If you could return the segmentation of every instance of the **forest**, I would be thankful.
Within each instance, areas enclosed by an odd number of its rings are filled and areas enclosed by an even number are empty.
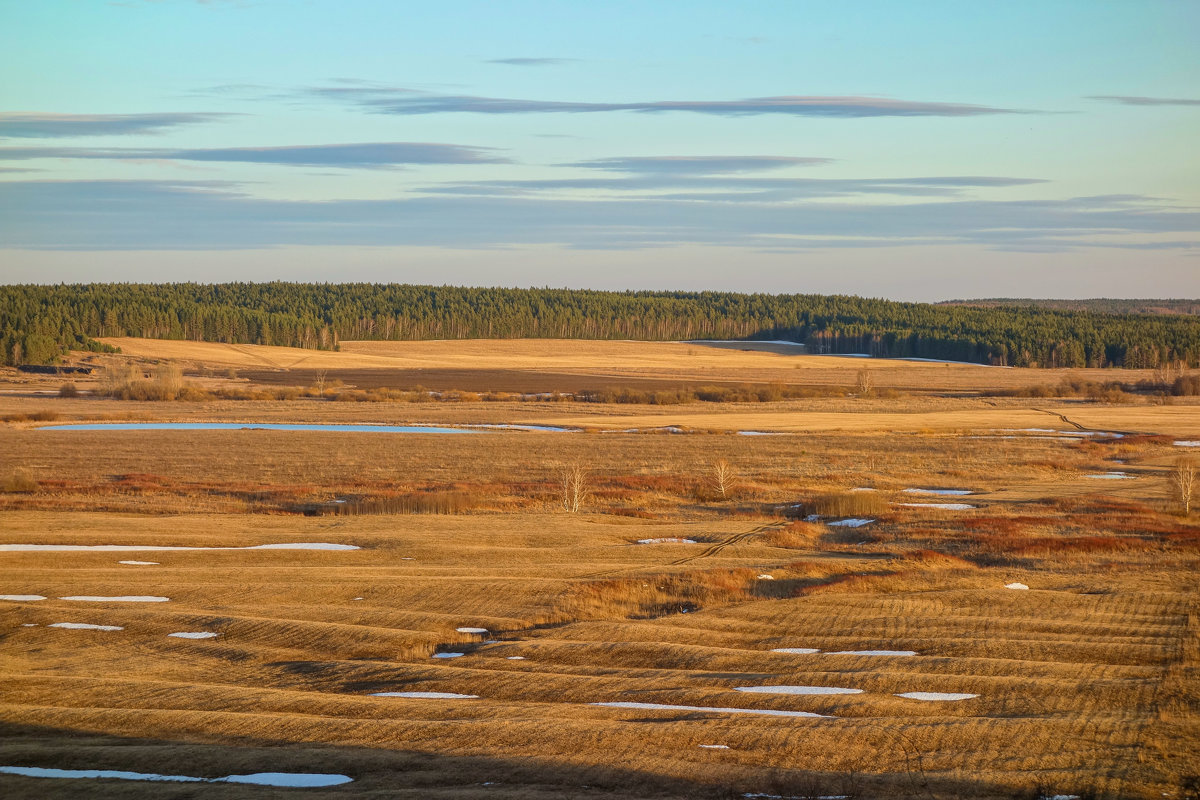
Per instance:
[[[931,358],[1009,366],[1146,368],[1169,364],[1200,365],[1200,317],[1162,314],[1125,314],[998,304],[990,307],[912,303],[848,296],[711,292],[632,291],[620,292],[541,288],[480,288],[391,284],[272,283],[0,285],[0,359],[7,365],[56,363],[70,350],[112,350],[97,338],[124,336],[333,349],[343,340],[399,340],[496,338],[624,339],[662,341],[701,339],[789,340],[806,344],[810,353],[863,353],[875,356]]]

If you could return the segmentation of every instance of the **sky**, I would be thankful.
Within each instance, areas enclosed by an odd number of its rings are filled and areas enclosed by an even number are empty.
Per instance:
[[[831,293],[923,301],[978,297],[1200,297],[1200,3],[1193,0],[1012,0],[1003,3],[752,0],[401,2],[391,0],[0,0],[0,283],[299,281]]]

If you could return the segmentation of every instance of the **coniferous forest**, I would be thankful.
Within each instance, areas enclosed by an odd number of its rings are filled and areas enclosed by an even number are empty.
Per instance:
[[[440,287],[393,284],[317,284],[278,283],[14,285],[0,286],[0,358],[6,364],[51,364],[70,350],[105,350],[98,337],[127,336],[331,349],[342,340],[401,340],[475,338],[558,338],[660,340],[713,339],[779,339],[805,343],[812,353],[866,353],[878,356],[931,358],[1015,366],[1070,367],[1103,366],[1142,368],[1182,362],[1191,367],[1200,364],[1200,316],[1120,314],[1002,305],[991,307],[910,303],[847,296],[646,291],[612,292],[585,290]]]

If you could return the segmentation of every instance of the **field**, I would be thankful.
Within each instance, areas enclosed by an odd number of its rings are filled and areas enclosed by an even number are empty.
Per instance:
[[[354,779],[338,787],[300,788],[0,775],[4,797],[634,797],[1187,798],[1200,792],[1200,516],[1182,514],[1170,480],[1200,432],[1196,398],[1017,397],[1014,391],[1071,380],[1137,382],[1150,373],[1033,370],[817,356],[686,343],[582,342],[343,342],[342,352],[121,339],[126,359],[148,374],[168,360],[207,391],[304,389],[289,399],[118,400],[91,394],[105,385],[98,375],[75,380],[78,396],[58,397],[63,377],[0,374],[0,595],[0,624],[0,766],[129,771],[208,778],[266,772],[335,773]],[[460,435],[254,430],[43,431],[45,425],[87,421],[567,426],[572,433],[490,428]],[[649,392],[716,385],[788,388],[749,402],[584,402],[573,394],[613,387]],[[319,382],[357,392],[390,388],[410,394],[345,401]]]

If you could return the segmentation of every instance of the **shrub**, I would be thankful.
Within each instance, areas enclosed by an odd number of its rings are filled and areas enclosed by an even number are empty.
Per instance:
[[[800,509],[803,515],[815,514],[821,516],[856,516],[877,515],[886,511],[887,505],[883,497],[875,492],[838,492],[818,495],[803,503]]]
[[[66,382],[59,387],[58,396],[61,398],[76,398],[79,394],[78,387],[72,382]]]
[[[25,493],[37,491],[39,483],[32,477],[28,471],[22,468],[18,468],[14,470],[0,482],[0,492],[7,493]]]

